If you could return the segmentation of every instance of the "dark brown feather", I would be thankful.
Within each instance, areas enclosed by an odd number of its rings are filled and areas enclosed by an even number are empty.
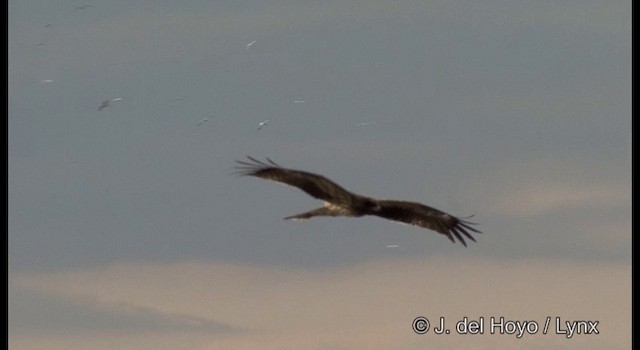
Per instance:
[[[354,195],[340,186],[323,176],[303,171],[282,168],[274,162],[267,158],[268,163],[260,161],[248,156],[247,158],[252,162],[240,161],[236,161],[239,165],[235,167],[237,171],[235,173],[241,175],[258,177],[278,182],[296,187],[313,197],[324,201],[338,205],[352,205],[356,199]]]
[[[384,218],[430,229],[447,236],[453,242],[455,242],[454,236],[464,245],[466,245],[463,235],[475,242],[475,240],[468,231],[478,233],[482,232],[470,226],[474,224],[451,215],[436,209],[419,203],[393,200],[377,200],[381,210],[371,214]]]

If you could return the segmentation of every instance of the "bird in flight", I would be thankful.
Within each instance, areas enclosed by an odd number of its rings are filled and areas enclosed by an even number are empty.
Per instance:
[[[119,97],[117,98],[109,99],[102,102],[102,104],[98,107],[98,111],[100,111],[109,106],[111,102],[115,102],[120,101],[123,99]]]
[[[258,127],[257,130],[259,130],[266,126],[269,122],[269,120],[265,120],[263,121],[258,123]]]
[[[202,119],[195,124],[198,126],[199,126],[203,124],[209,120],[209,118],[204,118]]]
[[[475,242],[475,238],[470,233],[482,233],[471,225],[475,224],[436,209],[419,203],[398,200],[376,199],[350,192],[323,176],[305,171],[283,168],[267,157],[265,162],[247,156],[248,161],[237,161],[235,175],[252,176],[278,182],[298,188],[313,197],[325,201],[324,206],[310,211],[283,218],[287,220],[291,219],[302,220],[317,216],[335,216],[360,217],[364,215],[371,215],[433,230],[448,237],[454,244],[456,238],[466,247],[465,237]]]
[[[258,42],[255,40],[253,40],[253,41],[247,44],[246,47],[247,50],[256,43]]]

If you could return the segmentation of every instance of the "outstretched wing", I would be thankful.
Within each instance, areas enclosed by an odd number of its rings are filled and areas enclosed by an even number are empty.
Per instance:
[[[315,198],[331,203],[343,206],[350,206],[356,199],[355,195],[323,176],[303,171],[289,169],[283,168],[268,158],[266,163],[247,156],[250,161],[236,161],[239,165],[235,167],[237,175],[253,176],[286,184],[300,189]]]
[[[453,242],[455,242],[454,236],[466,247],[466,243],[463,237],[464,236],[475,242],[469,231],[477,233],[481,233],[480,231],[472,227],[473,223],[461,219],[441,211],[419,203],[391,200],[379,200],[378,202],[380,209],[372,214],[384,218],[430,229],[445,235]]]

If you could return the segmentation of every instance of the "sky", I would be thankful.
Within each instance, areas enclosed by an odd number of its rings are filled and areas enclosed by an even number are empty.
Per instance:
[[[10,349],[318,349],[422,348],[629,349],[631,340],[631,1],[546,1],[272,0],[250,1],[13,1],[8,2],[8,324]],[[320,203],[299,190],[254,178],[232,176],[235,161],[248,156],[327,176],[349,190],[370,197],[417,201],[460,217],[472,215],[482,233],[465,248],[432,231],[376,218],[320,218],[288,222],[281,218],[316,208]],[[491,318],[531,324],[530,335],[501,334],[488,330]],[[482,334],[460,334],[456,326],[465,319],[486,324]],[[575,320],[596,326],[598,333],[568,335],[566,330]],[[422,335],[412,331],[413,320],[425,316],[432,328]],[[434,333],[442,317],[450,334]]]

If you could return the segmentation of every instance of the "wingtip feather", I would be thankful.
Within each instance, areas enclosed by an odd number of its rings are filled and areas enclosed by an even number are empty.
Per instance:
[[[257,172],[263,169],[275,167],[282,168],[279,165],[269,158],[267,156],[267,162],[261,161],[246,154],[246,158],[250,161],[240,160],[235,161],[238,165],[234,166],[234,170],[230,175],[243,176],[256,176]]]

